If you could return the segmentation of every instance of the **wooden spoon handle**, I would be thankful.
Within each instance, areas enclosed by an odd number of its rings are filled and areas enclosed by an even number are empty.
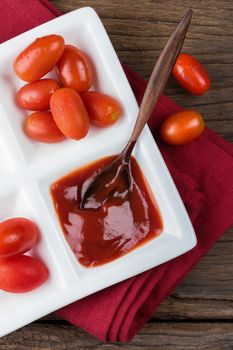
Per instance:
[[[154,69],[152,73],[145,92],[143,98],[140,108],[138,116],[130,139],[124,151],[126,158],[129,158],[133,148],[144,127],[147,122],[158,99],[164,88],[179,53],[181,49],[189,26],[192,16],[192,10],[188,10],[185,14],[181,20],[173,33],[170,37],[166,45],[160,55],[155,65]]]

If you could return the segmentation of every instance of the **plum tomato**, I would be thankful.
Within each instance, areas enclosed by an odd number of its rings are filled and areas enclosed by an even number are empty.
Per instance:
[[[62,141],[66,138],[58,128],[52,116],[51,112],[47,111],[39,111],[31,114],[26,118],[24,125],[24,129],[27,135],[31,138],[38,141],[46,143],[54,143]]]
[[[44,283],[45,283],[48,278],[49,274],[47,267],[40,261],[32,257],[24,255],[20,255],[18,256],[12,257],[0,260],[0,289],[8,292],[17,293],[21,293],[28,292],[37,288]]]
[[[70,45],[65,45],[64,51],[60,59],[57,64],[56,69],[57,67],[57,73],[58,77],[64,86],[71,88],[79,92],[87,91],[91,87],[93,78],[92,67],[88,57],[80,50],[74,46]]]
[[[59,35],[52,34],[50,35],[38,38],[20,53],[16,58],[13,65],[14,70],[16,75],[21,79],[27,82],[33,82],[38,80],[54,68],[54,67],[60,58],[63,52],[65,44],[63,38]]]
[[[50,106],[53,117],[56,124],[63,134],[69,138],[73,139],[78,140],[86,136],[88,132],[89,128],[89,117],[83,102],[79,94],[74,90],[70,88],[63,88],[56,91],[52,96],[50,102]]]
[[[202,64],[198,60],[192,56],[184,53],[179,55],[173,69],[173,74],[175,78],[180,84],[182,86],[189,91],[192,95],[202,95],[210,89],[210,80],[208,75]]]
[[[57,81],[53,79],[42,79],[35,82],[29,83],[23,86],[18,92],[16,97],[18,105],[23,108],[29,110],[48,110],[50,107],[50,100],[51,96],[54,92],[60,88],[60,87]]]
[[[90,122],[95,125],[99,127],[105,127],[109,126],[113,124],[118,120],[122,113],[122,109],[118,101],[112,97],[95,91],[89,91],[81,94],[81,97],[84,103],[90,118]]]
[[[160,135],[163,141],[169,144],[174,145],[183,145],[188,143],[194,140],[201,135],[205,127],[204,121],[202,117],[198,112],[190,110],[183,110],[185,111],[178,112],[169,116],[162,124],[160,131]]]
[[[33,247],[37,242],[39,238],[39,231],[36,225],[31,221],[25,218],[18,217],[16,218],[9,219],[0,223],[0,259],[9,257],[25,253]]]
[[[160,130],[160,135],[163,141],[171,145],[183,145],[192,141],[199,137],[203,131],[205,127],[204,121],[202,117],[198,112],[189,110],[178,112],[171,115],[162,123]]]

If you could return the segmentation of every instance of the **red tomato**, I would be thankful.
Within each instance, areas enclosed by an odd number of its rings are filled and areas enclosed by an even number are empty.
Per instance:
[[[64,51],[60,59],[57,64],[57,72],[58,76],[62,83],[65,87],[69,87],[79,92],[87,91],[92,85],[93,76],[91,64],[88,57],[81,51],[77,48],[71,45],[65,45]]]
[[[169,144],[174,145],[181,145],[186,144],[194,140],[201,135],[203,131],[205,126],[204,121],[202,117],[198,112],[190,110],[178,112],[168,117],[163,123],[160,130],[160,134],[162,139]]]
[[[80,96],[77,92],[72,89],[68,88],[63,88],[56,91],[52,96],[50,102],[50,106],[53,117],[58,127],[64,135],[72,139],[78,140],[86,136],[88,132],[89,128],[89,119],[88,114]]]
[[[23,218],[13,218],[0,223],[0,259],[10,257],[16,255],[23,254],[29,250],[35,245],[39,238],[39,231],[36,225],[31,221],[27,219]]]
[[[18,91],[16,99],[19,106],[25,109],[30,110],[45,110],[50,108],[50,100],[51,96],[56,90],[60,88],[56,80],[50,79],[43,79],[35,82],[29,83],[25,85]]]
[[[52,116],[51,112],[47,111],[38,111],[40,112],[35,112],[28,116],[26,120],[25,119],[24,129],[27,135],[32,139],[46,143],[54,143],[59,142],[65,139],[65,137],[62,133],[58,128]]]
[[[83,100],[90,118],[90,122],[95,125],[99,127],[106,127],[115,123],[119,118],[122,112],[120,104],[113,98],[107,95],[97,92],[93,91],[89,91],[81,94]]]
[[[210,89],[210,80],[208,75],[204,68],[198,60],[192,56],[187,54],[180,54],[177,60],[173,69],[173,74],[177,81],[186,89],[191,93],[195,95],[202,95]]]
[[[47,267],[40,261],[36,259],[25,255],[21,255],[5,259],[0,260],[0,289],[8,292],[17,293],[29,292],[30,291],[37,288],[44,283],[48,278],[49,273]]]
[[[60,58],[63,52],[64,48],[64,39],[60,36],[54,34],[38,38],[23,51],[18,55],[14,62],[13,68],[17,76],[21,79],[28,82],[33,82],[39,79],[53,69],[57,62]]]

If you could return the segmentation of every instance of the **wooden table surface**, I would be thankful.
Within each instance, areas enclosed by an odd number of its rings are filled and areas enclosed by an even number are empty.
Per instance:
[[[64,13],[86,5],[95,8],[103,21],[114,46],[122,62],[127,64],[145,77],[149,77],[151,70],[158,55],[175,25],[186,9],[191,8],[195,11],[192,22],[185,44],[185,51],[193,54],[203,62],[211,77],[212,85],[211,90],[206,96],[199,98],[186,94],[171,77],[166,89],[166,94],[185,107],[191,107],[200,111],[205,118],[207,125],[229,141],[233,142],[233,1],[213,0],[167,0],[163,1],[153,0],[131,0],[127,1],[117,0],[52,0],[53,4]],[[7,350],[41,349],[45,350],[112,349],[162,349],[166,350],[183,349],[201,349],[218,350],[233,349],[233,229],[230,229],[183,281],[171,296],[161,305],[159,309],[130,344],[103,344],[98,340],[64,321],[53,316],[48,316],[9,335],[0,339],[0,350]]]

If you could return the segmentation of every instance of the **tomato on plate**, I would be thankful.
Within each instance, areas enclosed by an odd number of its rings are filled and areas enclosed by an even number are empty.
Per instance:
[[[83,100],[88,113],[89,114],[90,122],[95,125],[99,127],[105,127],[109,126],[113,124],[118,120],[122,113],[121,107],[118,101],[112,97],[95,91],[90,91],[80,94]]]
[[[177,81],[186,89],[192,94],[197,95],[202,95],[210,89],[210,80],[208,75],[202,64],[198,60],[192,56],[184,53],[179,55],[175,64],[172,72]]]
[[[80,50],[76,47],[71,45],[65,45],[64,51],[60,59],[57,64],[57,73],[60,80],[65,87],[71,88],[79,92],[87,91],[91,87],[93,79],[92,67],[89,58]]]
[[[39,79],[52,70],[60,58],[63,52],[65,44],[63,38],[59,35],[52,34],[54,35],[50,35],[38,38],[24,50],[18,55],[14,62],[13,67],[16,74],[19,78],[25,81],[29,82],[33,82]]]
[[[45,283],[48,278],[49,274],[47,267],[40,261],[32,257],[24,255],[17,256],[0,260],[0,289],[9,292],[15,293],[19,293],[28,292],[37,288],[44,283]]]
[[[26,118],[24,125],[24,129],[27,135],[31,138],[38,141],[46,143],[54,143],[62,141],[66,138],[58,128],[52,116],[51,112],[47,111],[39,111],[31,114]]]
[[[37,242],[39,238],[39,231],[35,223],[25,218],[18,217],[16,218],[9,219],[0,223],[0,259],[10,257],[16,255],[22,254],[30,250]]]
[[[42,79],[35,82],[29,83],[23,86],[18,92],[16,98],[18,105],[23,108],[29,110],[45,110],[50,108],[50,100],[51,96],[54,92],[60,88],[60,87],[57,81],[53,79]]]
[[[50,102],[50,106],[53,117],[56,124],[63,134],[69,138],[73,139],[78,140],[86,136],[88,132],[89,128],[89,119],[88,114],[81,98],[79,94],[74,90],[70,88],[63,88],[56,91],[52,96]]]
[[[160,131],[160,135],[162,139],[167,143],[173,145],[183,145],[188,143],[194,140],[201,135],[205,127],[204,121],[202,117],[198,112],[190,110],[183,110],[185,111],[178,112],[168,117],[162,124]]]

